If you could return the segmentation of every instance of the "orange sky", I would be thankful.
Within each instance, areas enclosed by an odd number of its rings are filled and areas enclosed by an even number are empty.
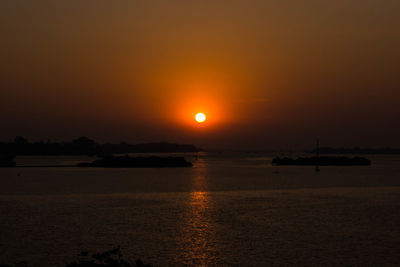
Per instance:
[[[0,140],[7,140],[16,135],[23,135],[33,140],[47,139],[68,140],[81,135],[87,135],[99,141],[128,142],[165,141],[191,143],[210,148],[268,148],[309,147],[318,135],[325,145],[400,146],[400,127],[398,121],[400,93],[400,35],[399,0],[311,1],[228,1],[152,1],[4,1],[0,2],[0,32],[2,39],[0,46],[0,110],[2,125]],[[209,117],[205,124],[199,125],[194,122],[194,114],[202,111]]]

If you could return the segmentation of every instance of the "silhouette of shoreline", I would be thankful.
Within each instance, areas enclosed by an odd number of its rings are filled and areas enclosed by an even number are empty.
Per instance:
[[[4,143],[0,143],[0,153],[4,155],[22,156],[51,155],[87,155],[91,156],[98,155],[124,154],[131,153],[162,153],[185,152],[196,152],[200,151],[198,148],[190,144],[178,144],[165,142],[161,142],[137,144],[122,143],[116,144],[100,144],[86,137],[81,137],[70,142],[40,142],[30,143],[25,137],[17,136],[13,142]]]
[[[396,154],[400,154],[400,148],[388,148],[390,147],[384,148],[361,148],[357,147],[351,148],[342,148],[324,147],[320,147],[319,149],[319,153],[324,154],[378,154],[385,155],[385,154],[389,155]],[[316,153],[316,149],[313,150],[308,152],[315,153]]]
[[[371,161],[368,159],[360,157],[355,157],[351,158],[347,157],[311,157],[305,158],[301,157],[294,159],[286,157],[281,158],[276,156],[272,161],[272,165],[284,165],[291,166],[289,165],[300,166],[367,166],[371,165]]]
[[[108,156],[95,161],[87,163],[78,163],[76,167],[93,167],[116,168],[155,168],[188,167],[192,167],[192,163],[187,161],[186,161],[184,157],[145,157],[115,156]]]

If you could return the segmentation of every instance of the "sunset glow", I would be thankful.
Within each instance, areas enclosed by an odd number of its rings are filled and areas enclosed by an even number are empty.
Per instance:
[[[387,266],[400,261],[400,216],[395,212],[400,202],[399,174],[400,170],[400,15],[400,0],[279,1],[263,0],[200,1],[178,0],[55,1],[51,0],[24,1],[2,0],[0,4],[0,120],[0,266],[21,266],[53,266],[265,266],[364,265]]]
[[[109,142],[151,142],[155,140],[177,141],[211,148],[266,149],[279,149],[283,146],[309,147],[310,139],[319,136],[331,145],[388,146],[400,147],[398,120],[400,93],[400,79],[398,73],[400,66],[398,0],[342,1],[338,4],[334,1],[246,1],[186,1],[118,1],[111,13],[108,1],[60,1],[43,0],[40,5],[33,1],[0,1],[0,31],[6,42],[1,42],[0,85],[0,114],[7,114],[2,120],[1,140],[10,140],[17,133],[23,133],[32,140],[41,140],[45,136],[59,140],[69,140],[84,133],[92,138]],[[201,122],[195,119],[200,111],[207,117]],[[32,122],[37,122],[40,127],[33,127]]]

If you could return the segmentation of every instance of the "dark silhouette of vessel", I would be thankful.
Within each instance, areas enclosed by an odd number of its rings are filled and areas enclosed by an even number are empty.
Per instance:
[[[154,156],[148,157],[132,157],[125,155],[127,156],[106,156],[101,159],[92,162],[82,163],[77,164],[78,167],[93,167],[116,168],[156,168],[187,167],[191,167],[193,163],[186,161],[184,157],[158,157]]]

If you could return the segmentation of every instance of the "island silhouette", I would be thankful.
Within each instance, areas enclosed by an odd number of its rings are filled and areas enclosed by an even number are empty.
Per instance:
[[[177,144],[165,142],[134,144],[129,144],[124,142],[117,144],[100,144],[89,138],[84,136],[76,139],[71,142],[41,142],[31,143],[25,138],[21,136],[16,136],[13,142],[4,143],[0,143],[0,167],[18,167],[15,161],[15,156],[40,156],[47,155],[51,156],[72,155],[77,156],[81,155],[96,156],[100,157],[101,159],[75,165],[78,167],[95,167],[118,168],[153,168],[176,167],[191,167],[192,163],[187,161],[182,157],[163,157],[159,156],[143,157],[132,157],[127,154],[142,153],[174,153],[199,152],[198,148],[190,144]],[[63,167],[61,166],[38,166],[41,167]],[[119,154],[125,154],[125,156],[115,156]]]

